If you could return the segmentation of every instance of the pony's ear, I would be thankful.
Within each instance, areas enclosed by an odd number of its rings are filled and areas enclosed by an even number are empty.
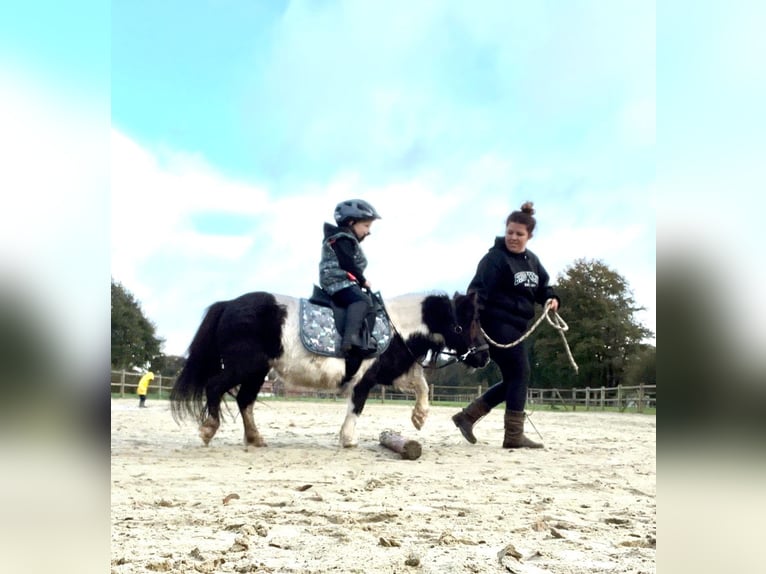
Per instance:
[[[457,291],[455,291],[453,297],[453,299],[457,299],[461,294]]]

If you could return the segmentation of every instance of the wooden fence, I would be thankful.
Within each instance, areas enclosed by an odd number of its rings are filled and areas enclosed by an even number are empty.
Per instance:
[[[539,388],[529,388],[527,392],[527,406],[534,409],[534,405],[542,405],[565,408],[591,410],[601,410],[614,409],[622,411],[627,409],[642,413],[647,408],[656,408],[656,385],[643,385],[636,386],[594,387],[560,389],[556,388],[545,389]],[[474,387],[458,387],[429,385],[431,402],[437,403],[445,401],[454,402],[468,402],[481,395],[484,390],[481,385]]]
[[[569,388],[565,389],[552,388],[548,389],[530,388],[527,393],[527,408],[534,409],[536,405],[554,408],[593,410],[611,410],[643,412],[648,408],[656,409],[656,385],[633,386]],[[481,385],[466,387],[429,385],[429,398],[431,403],[449,402],[454,403],[467,403],[481,395],[484,390]],[[302,391],[289,389],[278,381],[267,379],[259,394],[260,399],[268,397],[345,400],[336,393],[325,391]],[[136,389],[142,374],[123,371],[111,371],[111,392],[113,396],[123,397],[136,395]],[[174,381],[173,377],[163,377],[157,374],[149,386],[148,392],[151,397],[162,399],[168,399]],[[412,399],[412,395],[407,395],[386,387],[378,386],[370,393],[370,400],[379,400],[380,402]]]
[[[585,410],[605,410],[609,408],[622,411],[631,410],[641,413],[647,408],[656,409],[656,385],[642,385],[637,386],[595,387],[560,389],[529,389],[528,396],[528,404],[534,404],[570,407],[575,410],[579,407]]]

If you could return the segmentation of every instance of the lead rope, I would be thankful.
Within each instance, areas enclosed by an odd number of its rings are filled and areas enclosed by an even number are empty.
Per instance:
[[[552,300],[550,299],[545,303],[543,312],[530,329],[515,341],[506,344],[502,344],[495,341],[481,328],[482,333],[489,343],[499,348],[506,349],[516,346],[522,342],[533,333],[545,318],[551,326],[558,331],[562,339],[569,360],[576,373],[579,373],[579,368],[574,359],[564,334],[569,328],[568,326],[558,313],[550,310]]]
[[[534,430],[540,438],[541,440],[545,440],[541,434],[536,427],[531,419],[531,415],[525,411],[525,415],[526,419],[532,426]]]

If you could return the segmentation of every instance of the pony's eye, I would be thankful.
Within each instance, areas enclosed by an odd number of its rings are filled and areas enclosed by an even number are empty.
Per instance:
[[[455,333],[457,334],[461,334],[463,330],[461,326],[459,325],[455,325],[454,330]]]

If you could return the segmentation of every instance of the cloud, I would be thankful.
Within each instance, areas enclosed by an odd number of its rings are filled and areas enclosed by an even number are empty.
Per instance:
[[[213,237],[197,232],[194,228],[194,217],[202,217],[211,212],[255,216],[265,213],[268,208],[268,196],[261,187],[224,178],[197,156],[165,150],[151,151],[142,147],[118,130],[113,128],[111,138],[112,160],[111,165],[112,187],[112,271],[141,293],[144,280],[134,274],[141,264],[158,253],[175,258],[204,258],[237,259],[251,248],[254,239],[234,235]]]

